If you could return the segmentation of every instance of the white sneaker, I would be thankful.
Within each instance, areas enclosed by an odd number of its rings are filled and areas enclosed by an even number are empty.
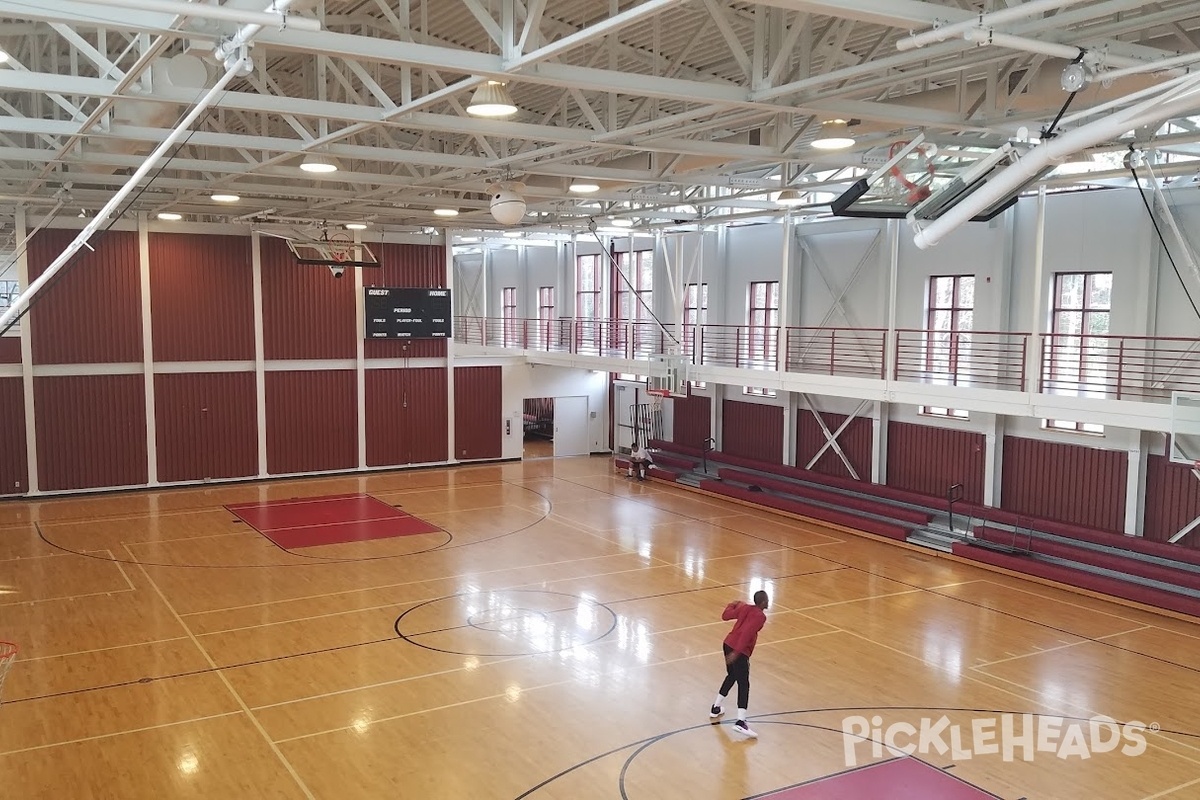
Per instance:
[[[717,719],[722,716],[724,713],[722,706],[714,705],[710,709],[710,719]]]
[[[742,735],[748,738],[757,738],[757,733],[751,729],[749,727],[746,721],[742,720],[737,720],[732,727],[733,727],[734,732]]]

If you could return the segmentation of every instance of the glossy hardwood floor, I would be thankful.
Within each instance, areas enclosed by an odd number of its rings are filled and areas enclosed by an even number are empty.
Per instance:
[[[500,798],[687,798],[751,798],[894,755],[842,734],[847,718],[860,717],[884,736],[894,723],[958,725],[957,753],[947,732],[914,755],[1002,798],[1200,798],[1200,626],[1005,576],[942,558],[615,474],[609,459],[583,458],[0,505],[0,636],[23,647],[0,704],[0,796],[7,798]],[[440,526],[445,532],[285,552],[235,518],[225,504],[365,492]],[[723,725],[711,726],[706,713],[722,676],[723,605],[763,587],[773,603],[753,661],[750,714],[759,739],[745,742],[731,731],[732,696]],[[1152,725],[1143,753],[1087,751],[1093,715]],[[1049,744],[987,754],[971,726],[993,724],[996,742],[1009,711]],[[1087,758],[1062,745],[1082,731]],[[1101,751],[1112,729],[1099,725]]]

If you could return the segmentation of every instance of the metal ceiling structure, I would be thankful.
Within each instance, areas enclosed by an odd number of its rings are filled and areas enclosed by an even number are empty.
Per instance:
[[[506,179],[523,182],[529,212],[522,225],[579,229],[593,216],[635,217],[644,226],[682,220],[714,221],[776,210],[771,195],[785,185],[819,190],[881,163],[891,142],[920,133],[941,147],[998,146],[1021,131],[1044,131],[1068,101],[1063,70],[1077,60],[1085,75],[1062,126],[1066,129],[1135,101],[1200,61],[1200,4],[1192,0],[1036,0],[1032,2],[879,0],[298,0],[282,15],[258,0],[206,4],[157,0],[0,0],[0,204],[0,216],[24,206],[36,217],[59,205],[87,212],[105,204],[221,75],[230,37],[256,23],[250,73],[233,79],[137,197],[135,211],[173,211],[195,220],[368,221],[380,226],[445,226],[433,209],[458,208],[457,228],[498,228],[488,209],[490,183]],[[1200,133],[1190,116],[1137,132],[1138,142],[1173,156],[1159,174],[1193,174]],[[473,91],[489,80],[505,82],[519,112],[506,119],[478,118],[465,112]],[[836,152],[811,147],[822,120],[852,120],[856,146]],[[1051,177],[1059,186],[1124,178],[1117,170]],[[333,158],[340,169],[317,177],[298,168],[306,154]],[[568,190],[574,178],[598,184],[600,191],[582,198]],[[214,203],[214,192],[238,195],[236,204]],[[1126,147],[1127,134],[1105,143],[1113,153]]]

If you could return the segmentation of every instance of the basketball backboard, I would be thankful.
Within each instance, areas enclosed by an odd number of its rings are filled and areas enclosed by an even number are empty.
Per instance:
[[[648,356],[647,383],[647,389],[660,394],[664,392],[674,397],[687,397],[689,388],[689,382],[688,375],[690,364],[689,356],[669,354],[652,354]]]
[[[342,239],[336,234],[327,240],[307,241],[288,239],[287,242],[298,263],[308,265],[352,267],[380,267],[379,261],[367,243],[355,243],[347,238]]]
[[[1200,393],[1174,392],[1172,396],[1171,411],[1171,432],[1169,457],[1172,462],[1186,464],[1194,466],[1200,463]]]
[[[1018,143],[1007,143],[1000,147],[939,147],[925,142],[919,135],[912,141],[894,141],[882,155],[883,164],[870,175],[858,180],[831,204],[834,215],[851,217],[906,218],[915,222],[934,220],[982,186],[999,172],[1019,159],[1026,146]],[[1015,203],[1018,191],[972,218],[977,222],[991,219]],[[1051,167],[1034,177],[1030,183],[1039,179],[1054,168]]]

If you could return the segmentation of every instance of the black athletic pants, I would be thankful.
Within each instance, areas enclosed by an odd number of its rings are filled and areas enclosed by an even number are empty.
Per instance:
[[[749,677],[749,657],[744,654],[739,653],[731,662],[727,660],[727,675],[719,691],[721,696],[727,696],[736,681],[738,688],[738,694],[737,705],[739,709],[748,709],[749,690],[750,686]],[[727,659],[733,651],[728,645],[723,645],[723,650]]]

